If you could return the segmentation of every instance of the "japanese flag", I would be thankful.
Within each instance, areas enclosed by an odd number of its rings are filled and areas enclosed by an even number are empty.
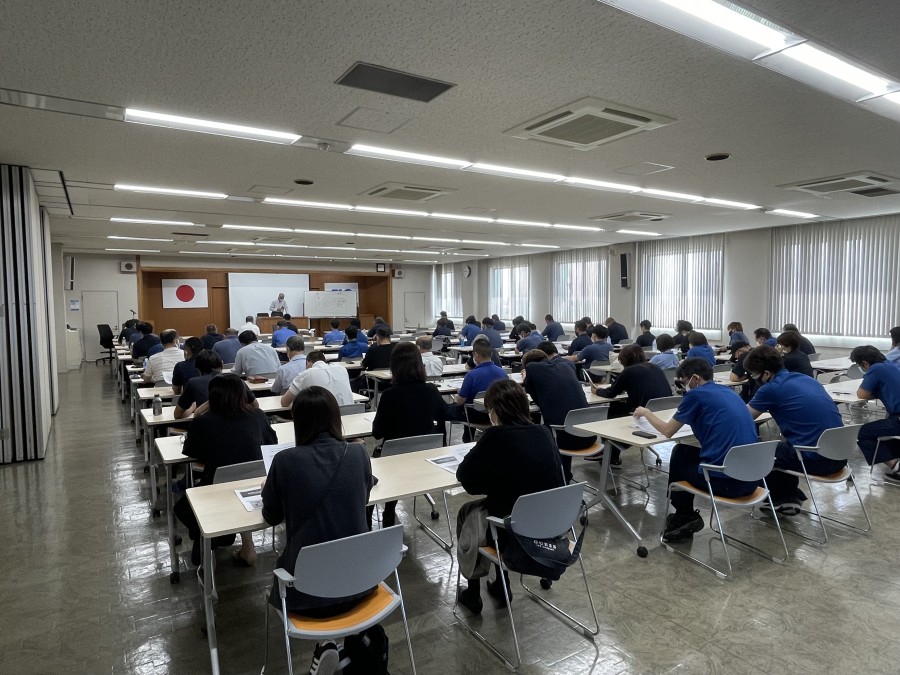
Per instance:
[[[162,308],[208,308],[207,279],[162,279]]]

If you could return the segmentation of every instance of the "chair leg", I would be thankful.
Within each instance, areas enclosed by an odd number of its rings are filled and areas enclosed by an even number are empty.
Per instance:
[[[727,541],[740,545],[750,551],[755,553],[761,557],[768,559],[775,563],[782,564],[786,561],[789,556],[789,552],[783,535],[783,531],[772,501],[770,493],[767,498],[773,514],[773,521],[779,534],[784,554],[781,558],[776,557],[760,548],[732,536],[725,534],[724,536]],[[765,481],[763,483],[765,487]]]
[[[292,658],[290,643],[289,629],[288,626],[288,614],[285,597],[282,595],[281,601],[282,607],[282,615],[284,636],[288,670],[288,675],[293,675]]]
[[[447,502],[446,493],[444,492],[445,509],[447,514],[447,523],[449,535],[449,540],[446,540],[427,524],[418,517],[416,509],[416,503],[417,497],[414,497],[413,506],[413,514],[414,518],[425,531],[443,548],[449,552],[452,548],[452,541],[453,541],[451,520],[449,514],[449,507]]]
[[[412,675],[416,675],[416,670],[409,626],[405,608],[405,604],[403,600],[398,571],[395,568],[394,575],[398,595],[400,596],[400,608],[407,640],[408,652],[412,671]],[[458,584],[457,586],[457,595],[458,593]]]

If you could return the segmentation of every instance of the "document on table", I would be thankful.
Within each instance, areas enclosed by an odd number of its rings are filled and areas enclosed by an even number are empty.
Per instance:
[[[295,447],[295,443],[281,443],[283,444],[264,445],[260,446],[264,463],[266,475],[269,472],[274,456],[284,449]]]
[[[473,442],[447,447],[447,454],[425,460],[455,475],[458,467],[475,443]]]
[[[444,385],[450,387],[459,388],[462,386],[464,378],[448,378],[443,380]]]
[[[631,425],[633,428],[651,433],[661,437],[663,436],[655,429],[646,418],[642,417],[640,418],[635,418],[635,423]],[[690,425],[684,425],[671,437],[672,439],[681,438],[694,435]]]
[[[234,491],[245,508],[249,512],[257,510],[262,510],[263,505],[261,495],[262,487],[253,487],[255,488],[237,489]]]
[[[367,413],[363,415],[363,419],[364,419],[369,422],[374,422],[375,417],[377,413]]]

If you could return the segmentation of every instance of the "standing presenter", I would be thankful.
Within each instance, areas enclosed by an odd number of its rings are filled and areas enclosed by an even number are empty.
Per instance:
[[[283,314],[288,312],[287,306],[284,293],[279,293],[277,298],[270,303],[270,313],[275,311],[280,312]]]

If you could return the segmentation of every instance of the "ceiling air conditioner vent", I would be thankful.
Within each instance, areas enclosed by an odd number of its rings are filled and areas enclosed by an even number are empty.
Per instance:
[[[656,129],[677,121],[654,113],[641,111],[617,104],[591,98],[585,98],[559,109],[552,111],[504,132],[516,138],[546,142],[586,151],[606,143],[640,132]]]
[[[900,194],[900,191],[894,189],[882,187],[873,187],[860,190],[851,191],[855,194],[867,197],[879,197]]]
[[[779,186],[784,189],[803,192],[820,196],[840,192],[856,191],[879,186],[897,181],[897,179],[870,172],[862,172],[852,175],[838,176]]]
[[[387,183],[366,191],[362,194],[379,198],[390,199],[411,202],[425,202],[454,192],[453,189],[413,185],[398,183]]]
[[[670,218],[671,214],[665,214],[646,212],[632,211],[627,212],[594,217],[588,219],[594,221],[603,221],[623,223],[655,222]]]

